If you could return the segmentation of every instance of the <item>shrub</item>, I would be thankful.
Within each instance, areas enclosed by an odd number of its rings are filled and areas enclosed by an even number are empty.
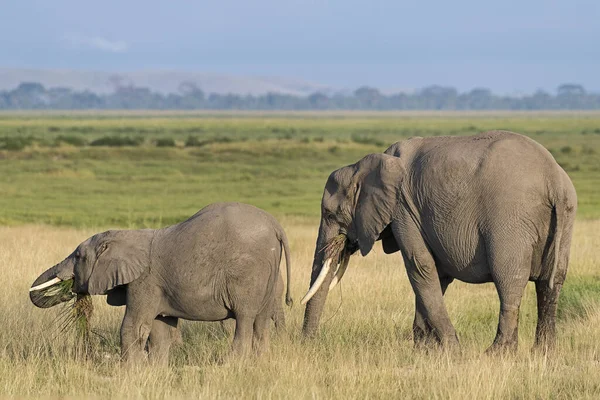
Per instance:
[[[209,138],[202,140],[195,136],[189,136],[185,143],[185,147],[200,147],[214,143],[228,143],[234,141],[229,137],[219,137]]]
[[[139,146],[143,142],[143,138],[137,137],[133,138],[124,136],[105,136],[95,140],[90,143],[91,146],[105,146],[112,147],[135,146]]]
[[[161,138],[156,140],[156,147],[175,147],[176,143],[175,143],[174,139],[170,138]]]
[[[357,135],[352,135],[351,140],[356,143],[366,145],[374,145],[380,147],[385,146],[384,142],[372,137]]]
[[[204,145],[204,143],[203,141],[199,140],[197,136],[189,136],[185,142],[185,147],[199,147]]]
[[[562,152],[560,153],[566,154],[570,154],[572,152],[572,148],[569,146],[566,146],[562,147],[560,151]]]
[[[61,143],[65,143],[73,146],[80,147],[84,146],[88,143],[87,142],[83,137],[75,135],[63,135],[56,137],[55,142],[56,145],[60,145]]]
[[[33,137],[4,137],[0,139],[0,150],[17,151],[22,150],[33,143]]]

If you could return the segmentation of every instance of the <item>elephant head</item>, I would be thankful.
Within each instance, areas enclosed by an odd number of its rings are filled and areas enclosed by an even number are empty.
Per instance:
[[[147,268],[150,262],[150,246],[154,231],[148,230],[136,231],[112,231],[96,234],[79,245],[72,254],[62,261],[44,272],[35,280],[29,292],[32,303],[41,308],[48,308],[71,299],[77,294],[101,295],[137,279]]]
[[[328,292],[340,281],[347,267],[350,255],[359,250],[363,256],[368,254],[377,240],[383,239],[384,250],[388,253],[399,250],[389,227],[396,211],[400,194],[400,185],[405,174],[400,159],[386,154],[370,154],[356,163],[334,171],[327,180],[322,200],[320,226],[314,255],[310,289],[302,300],[302,304],[308,303],[305,311],[303,333],[308,336],[313,335],[316,331]]]

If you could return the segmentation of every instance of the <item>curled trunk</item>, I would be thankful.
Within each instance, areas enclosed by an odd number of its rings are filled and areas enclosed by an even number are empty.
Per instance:
[[[29,293],[31,302],[36,306],[42,308],[48,308],[70,300],[76,295],[72,292],[73,278],[73,273],[74,263],[68,258],[47,270],[38,277],[33,283]]]

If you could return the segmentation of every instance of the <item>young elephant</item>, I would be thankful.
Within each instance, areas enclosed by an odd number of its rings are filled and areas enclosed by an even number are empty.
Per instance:
[[[72,292],[80,294],[106,295],[109,305],[127,305],[121,328],[121,351],[123,360],[134,361],[143,358],[145,345],[148,340],[149,358],[154,361],[166,362],[179,318],[202,321],[219,321],[235,317],[236,324],[233,346],[235,353],[247,353],[253,344],[258,351],[268,344],[268,326],[275,302],[282,301],[275,298],[277,282],[280,278],[279,267],[283,251],[285,251],[287,279],[286,303],[291,305],[290,288],[290,252],[285,232],[274,217],[253,206],[237,203],[216,203],[206,207],[184,222],[158,230],[117,230],[96,234],[78,246],[72,254],[37,278],[30,289],[30,298],[34,305],[45,309],[71,298],[56,288],[61,281],[72,280]]]

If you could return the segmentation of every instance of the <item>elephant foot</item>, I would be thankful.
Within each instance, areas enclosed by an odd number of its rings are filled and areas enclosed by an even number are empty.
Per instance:
[[[460,343],[456,334],[456,333],[442,337],[439,339],[440,343],[441,346],[446,349],[453,349],[460,348]]]
[[[486,350],[486,354],[512,353],[516,353],[518,346],[518,329],[515,328],[514,330],[507,332],[499,329],[495,339],[491,346]]]
[[[518,342],[512,342],[498,343],[494,342],[493,344],[486,349],[485,354],[492,355],[515,354],[518,348]]]
[[[443,347],[440,342],[438,338],[434,335],[429,335],[419,336],[415,335],[413,339],[414,345],[415,350],[426,350],[438,348],[442,348]]]
[[[554,352],[556,348],[556,344],[554,340],[543,340],[539,341],[536,341],[534,345],[531,350],[533,354],[546,354]]]
[[[432,332],[428,334],[424,335],[414,335],[414,346],[416,350],[423,350],[427,352],[431,350],[454,351],[460,351],[461,348],[460,343],[456,335],[453,335],[442,338],[440,338]]]

